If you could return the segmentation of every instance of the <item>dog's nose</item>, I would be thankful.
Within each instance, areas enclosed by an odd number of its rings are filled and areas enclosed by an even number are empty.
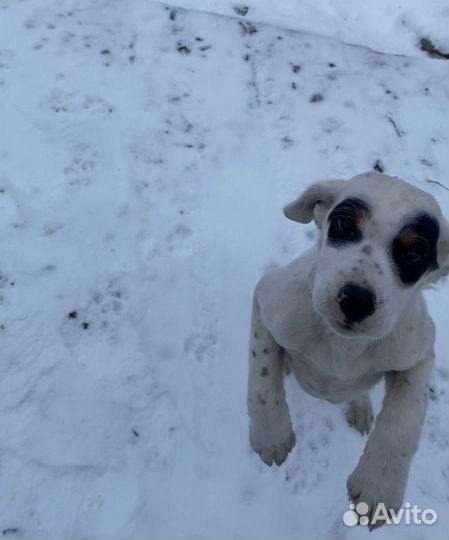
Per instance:
[[[345,321],[348,323],[354,323],[359,322],[373,314],[375,310],[376,300],[374,294],[367,289],[354,284],[348,283],[341,288],[338,294],[338,301],[341,312],[345,315]]]

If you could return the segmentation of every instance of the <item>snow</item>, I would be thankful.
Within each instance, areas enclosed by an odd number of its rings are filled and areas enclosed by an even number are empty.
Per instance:
[[[448,395],[446,282],[426,294],[437,325],[437,362],[426,424],[410,476],[405,500],[439,512],[435,526],[389,526],[373,532],[344,526],[341,517],[348,508],[345,483],[363,448],[365,440],[346,426],[341,408],[305,395],[291,379],[287,382],[292,418],[299,442],[283,468],[267,469],[249,449],[246,409],[247,341],[252,291],[261,273],[268,267],[290,261],[317,237],[313,226],[294,225],[282,216],[281,207],[306,185],[322,178],[346,178],[372,168],[378,159],[387,173],[399,176],[433,193],[448,214],[447,183],[449,169],[447,147],[447,64],[423,55],[405,31],[393,38],[395,25],[388,12],[355,15],[339,30],[322,31],[325,16],[340,17],[343,8],[330,10],[331,2],[307,4],[296,13],[294,2],[273,2],[272,19],[267,2],[260,2],[260,18],[240,17],[214,2],[195,4],[213,14],[140,0],[14,2],[0,0],[0,304],[0,419],[0,530],[5,538],[439,538],[448,530]],[[435,2],[435,11],[421,7],[412,18],[438,38],[442,11]],[[342,42],[373,47],[410,56],[383,54]],[[367,20],[383,17],[381,38]],[[374,398],[378,411],[383,388],[376,389]],[[413,2],[403,12],[410,19]]]
[[[378,0],[371,2],[363,2],[359,0],[248,0],[241,3],[230,0],[177,0],[173,3],[181,7],[206,11],[228,16],[239,14],[254,21],[299,31],[330,37],[348,44],[361,45],[383,53],[417,56],[423,54],[418,47],[421,38],[431,39],[433,43],[445,53],[449,53],[449,39],[447,29],[449,14],[449,6],[445,0],[433,0],[424,6],[422,0],[409,0],[402,2],[391,0]]]

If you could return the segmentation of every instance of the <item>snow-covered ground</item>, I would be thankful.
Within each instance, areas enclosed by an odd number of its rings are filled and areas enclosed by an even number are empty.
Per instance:
[[[348,178],[377,165],[431,192],[449,214],[448,192],[436,182],[448,185],[448,103],[447,62],[429,58],[418,50],[409,56],[383,54],[339,41],[333,29],[326,37],[279,27],[280,0],[275,3],[273,26],[230,11],[228,16],[180,9],[145,0],[56,0],[26,1],[0,0],[0,532],[4,538],[441,538],[448,531],[448,443],[447,282],[426,295],[438,329],[437,362],[426,424],[409,480],[406,501],[439,512],[435,526],[386,526],[370,534],[364,527],[347,528],[341,518],[348,508],[345,483],[363,448],[365,440],[345,425],[342,408],[307,396],[289,379],[289,402],[299,442],[283,468],[266,468],[249,448],[246,410],[247,340],[252,289],[265,268],[290,261],[316,238],[314,227],[294,225],[282,216],[281,207],[304,186],[324,177]],[[384,29],[390,13],[375,10],[369,20]],[[407,20],[427,21],[417,11]],[[378,411],[382,387],[374,393]],[[430,27],[437,43],[440,26]],[[365,29],[367,37],[375,35],[375,26]],[[322,32],[311,20],[311,32]],[[342,36],[351,31],[342,23]],[[300,30],[309,28],[304,18]]]
[[[447,29],[449,16],[449,6],[446,0],[433,0],[424,4],[421,0],[407,0],[403,2],[392,0],[371,0],[367,2],[358,0],[248,0],[240,3],[232,0],[176,0],[176,4],[184,8],[196,9],[228,16],[244,16],[258,22],[314,34],[331,37],[349,44],[361,45],[382,52],[393,54],[420,55],[419,43],[422,38],[429,39],[443,52],[449,53],[449,34]]]

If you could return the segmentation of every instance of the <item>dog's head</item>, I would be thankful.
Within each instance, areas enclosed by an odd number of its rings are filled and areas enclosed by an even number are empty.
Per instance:
[[[316,309],[335,332],[349,337],[364,335],[373,339],[379,339],[390,332],[415,291],[433,282],[449,272],[449,225],[443,217],[437,201],[429,194],[401,180],[375,172],[370,172],[355,177],[348,181],[324,181],[313,185],[298,198],[284,208],[284,213],[288,218],[301,223],[309,223],[313,219],[321,232],[318,244],[318,260],[313,285],[313,302]]]

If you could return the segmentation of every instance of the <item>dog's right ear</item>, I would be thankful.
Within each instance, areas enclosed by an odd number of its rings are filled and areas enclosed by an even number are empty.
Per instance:
[[[314,220],[318,228],[321,228],[322,223],[324,216],[340,194],[346,183],[344,180],[330,180],[316,183],[309,187],[303,194],[282,209],[287,218],[300,223],[308,223]]]

